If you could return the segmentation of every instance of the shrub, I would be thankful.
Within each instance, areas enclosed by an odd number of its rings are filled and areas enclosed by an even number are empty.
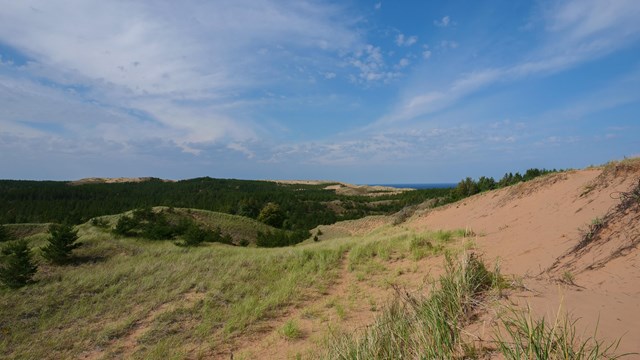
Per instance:
[[[4,286],[11,288],[19,288],[31,282],[33,276],[37,270],[37,266],[33,263],[30,251],[26,241],[22,240],[10,243],[3,248],[1,252],[2,258],[2,265],[0,268],[0,282]]]
[[[113,232],[119,235],[130,236],[132,231],[139,223],[139,222],[131,217],[127,216],[121,216],[117,222]]]
[[[0,242],[5,242],[11,240],[12,240],[13,237],[6,226],[0,224]]]
[[[72,250],[80,246],[80,243],[76,243],[78,238],[77,234],[77,230],[73,230],[72,226],[67,224],[59,225],[55,224],[50,226],[49,231],[49,242],[47,246],[42,249],[42,254],[44,258],[55,264],[64,264],[70,261]]]
[[[256,245],[260,247],[280,247],[292,245],[299,243],[306,239],[310,235],[308,231],[296,231],[294,232],[282,230],[275,230],[277,231],[258,232],[257,235]]]
[[[187,229],[183,237],[183,241],[175,244],[181,246],[196,246],[206,241],[211,241],[213,233],[209,230],[203,229],[192,223]]]
[[[258,216],[258,221],[262,222],[268,225],[278,228],[282,227],[285,220],[285,215],[278,204],[271,202],[265,205]]]
[[[293,340],[298,339],[302,337],[302,332],[299,327],[297,323],[293,320],[291,319],[286,322],[281,329],[281,334],[288,340]]]

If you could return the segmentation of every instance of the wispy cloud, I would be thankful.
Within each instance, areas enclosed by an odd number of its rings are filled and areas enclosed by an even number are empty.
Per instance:
[[[25,55],[30,60],[26,65],[4,64],[14,69],[0,74],[3,84],[14,83],[12,88],[5,87],[5,100],[14,97],[25,99],[36,94],[49,94],[47,100],[34,102],[38,106],[12,106],[13,111],[0,110],[2,123],[49,117],[85,136],[98,126],[111,128],[108,132],[122,141],[149,136],[169,136],[178,143],[187,144],[216,141],[226,138],[241,140],[253,136],[252,124],[219,104],[236,102],[242,94],[258,84],[263,85],[292,74],[285,74],[280,64],[294,51],[304,49],[308,58],[295,57],[296,64],[314,64],[315,58],[333,59],[335,68],[339,68],[343,54],[361,46],[361,35],[355,30],[356,20],[351,20],[342,8],[313,1],[301,1],[291,4],[268,0],[175,3],[113,2],[92,1],[76,2],[25,1],[5,3],[0,14],[0,40]],[[89,109],[83,116],[48,116],[57,111],[77,111],[72,108]],[[68,89],[81,86],[83,93],[70,97]],[[88,114],[102,113],[100,122]],[[135,115],[141,113],[148,114],[142,120]],[[299,74],[300,78],[309,79],[309,74]],[[68,122],[85,122],[80,127]],[[376,76],[374,71],[365,76]]]
[[[400,73],[395,71],[391,71],[387,68],[381,48],[368,44],[354,53],[353,56],[348,59],[349,64],[359,70],[359,74],[356,76],[351,76],[351,81],[361,83],[386,82],[398,77]]]
[[[605,55],[624,46],[640,37],[640,24],[637,20],[640,16],[640,2],[630,1],[622,1],[606,6],[600,0],[574,0],[547,8],[544,13],[545,26],[547,30],[547,40],[522,60],[509,66],[480,69],[461,75],[443,88],[417,92],[402,99],[393,111],[379,119],[379,124],[411,119],[434,113],[450,106],[469,94],[496,82],[513,81],[527,76],[550,74]],[[440,47],[457,48],[457,43],[444,40],[440,42]]]
[[[444,16],[442,19],[438,20],[434,20],[434,25],[438,27],[447,27],[454,24],[454,23],[451,22],[451,20],[450,16]]]
[[[416,36],[406,36],[403,34],[398,34],[395,39],[395,42],[398,46],[403,47],[409,47],[413,45],[418,41],[418,37]]]

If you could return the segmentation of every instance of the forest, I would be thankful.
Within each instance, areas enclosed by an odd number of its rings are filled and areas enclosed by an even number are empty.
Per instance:
[[[119,183],[106,183],[74,185],[61,181],[42,181],[0,180],[0,223],[44,223],[48,222],[78,224],[98,216],[120,213],[134,209],[161,206],[207,210],[248,217],[259,220],[275,227],[290,230],[309,230],[319,225],[371,215],[392,213],[410,205],[418,204],[428,199],[448,197],[451,189],[428,189],[411,191],[393,195],[379,195],[374,197],[337,195],[334,191],[323,189],[328,185],[279,184],[275,182],[209,178],[205,177],[174,182],[153,179],[143,182]],[[339,209],[331,205],[338,202]]]

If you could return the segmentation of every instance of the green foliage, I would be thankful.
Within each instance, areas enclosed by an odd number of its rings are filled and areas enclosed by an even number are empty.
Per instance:
[[[32,260],[29,248],[26,241],[21,240],[6,244],[1,252],[2,265],[0,267],[0,283],[4,286],[10,288],[19,288],[31,282],[33,276],[37,270],[37,266]]]
[[[481,299],[492,287],[499,275],[488,271],[483,262],[472,254],[465,254],[458,262],[448,256],[446,260],[446,273],[439,278],[439,288],[434,285],[428,297],[414,296],[396,287],[396,298],[364,333],[357,335],[348,334],[338,337],[328,344],[328,352],[325,357],[329,359],[448,359],[467,358],[463,339],[461,338],[462,329],[471,322],[471,315]]]
[[[308,238],[310,235],[308,231],[294,231],[294,232],[282,230],[274,230],[276,231],[258,232],[257,235],[256,245],[259,247],[280,247],[293,245],[301,242]]]
[[[516,184],[524,181],[528,181],[540,176],[558,171],[554,169],[552,170],[531,168],[527,170],[524,176],[517,172],[515,174],[511,173],[506,173],[497,183],[494,178],[482,176],[476,181],[469,177],[467,177],[459,182],[457,186],[453,189],[449,195],[449,201],[455,201],[482,192],[496,189]]]
[[[257,220],[271,226],[278,228],[282,227],[283,223],[285,220],[285,215],[278,204],[271,202],[265,205],[260,212],[258,216]]]
[[[528,307],[526,311],[511,310],[501,317],[501,325],[498,329],[496,340],[500,352],[507,360],[532,359],[548,360],[557,359],[591,360],[602,359],[617,359],[630,354],[613,355],[617,348],[618,342],[606,343],[593,337],[582,338],[576,334],[576,322],[569,320],[567,316],[560,317],[551,323],[543,318],[535,320],[532,317],[531,311]]]
[[[293,340],[298,339],[302,337],[302,332],[299,327],[297,323],[292,319],[289,319],[283,326],[280,331],[284,338],[288,340]]]
[[[479,192],[478,185],[472,178],[468,177],[461,181],[460,181],[454,191],[457,197],[462,198],[466,197],[471,196]]]
[[[231,236],[227,234],[223,235],[219,227],[212,230],[198,226],[195,222],[190,222],[184,233],[182,242],[177,242],[176,245],[189,247],[190,246],[197,246],[205,242],[218,242],[233,245]]]
[[[72,251],[82,244],[76,242],[78,239],[77,230],[73,230],[73,226],[66,224],[52,224],[49,229],[49,242],[42,250],[42,256],[49,261],[55,264],[64,264],[70,262]]]
[[[152,240],[165,240],[174,238],[185,233],[191,224],[191,221],[183,218],[174,221],[170,221],[167,214],[173,214],[176,212],[163,211],[155,212],[150,208],[145,208],[141,209],[136,209],[131,216],[121,216],[112,232],[119,235],[126,236],[138,236]]]
[[[0,242],[4,242],[8,241],[13,240],[13,236],[12,235],[7,227],[1,224],[0,225]]]
[[[273,223],[289,230],[309,230],[323,224],[331,224],[337,221],[360,218],[364,216],[394,213],[407,206],[421,203],[425,200],[448,196],[449,189],[427,189],[406,192],[394,195],[382,195],[374,197],[337,195],[334,191],[323,189],[327,185],[278,184],[274,182],[225,179],[214,179],[206,177],[175,182],[164,182],[158,179],[135,183],[89,184],[71,186],[68,182],[0,180],[0,223],[20,223],[67,222],[78,224],[99,216],[122,213],[132,209],[156,206],[201,209],[256,219],[263,208],[270,202],[277,203],[285,218],[281,221],[277,217]],[[125,218],[117,229],[121,235],[126,235],[132,228]],[[338,200],[343,209],[338,213],[326,204]]]
[[[108,227],[108,223],[105,219],[99,218],[92,218],[90,222],[92,226],[98,227],[101,228],[106,228]]]

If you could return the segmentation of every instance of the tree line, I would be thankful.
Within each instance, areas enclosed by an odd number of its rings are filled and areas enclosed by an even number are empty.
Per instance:
[[[158,179],[136,183],[93,184],[71,185],[67,182],[55,181],[36,181],[0,180],[0,223],[39,223],[48,222],[78,224],[98,216],[121,213],[129,210],[159,206],[200,209],[244,216],[258,220],[261,215],[265,223],[286,230],[308,230],[320,225],[372,215],[393,213],[408,205],[417,204],[431,198],[446,196],[448,189],[431,189],[411,191],[400,194],[375,197],[337,195],[334,191],[323,189],[327,185],[278,184],[273,182],[226,179],[216,179],[206,177],[167,183]],[[345,210],[338,213],[331,209],[327,204],[338,199]],[[278,210],[275,217],[260,213],[269,207],[277,203]],[[392,200],[385,203],[379,200]]]

